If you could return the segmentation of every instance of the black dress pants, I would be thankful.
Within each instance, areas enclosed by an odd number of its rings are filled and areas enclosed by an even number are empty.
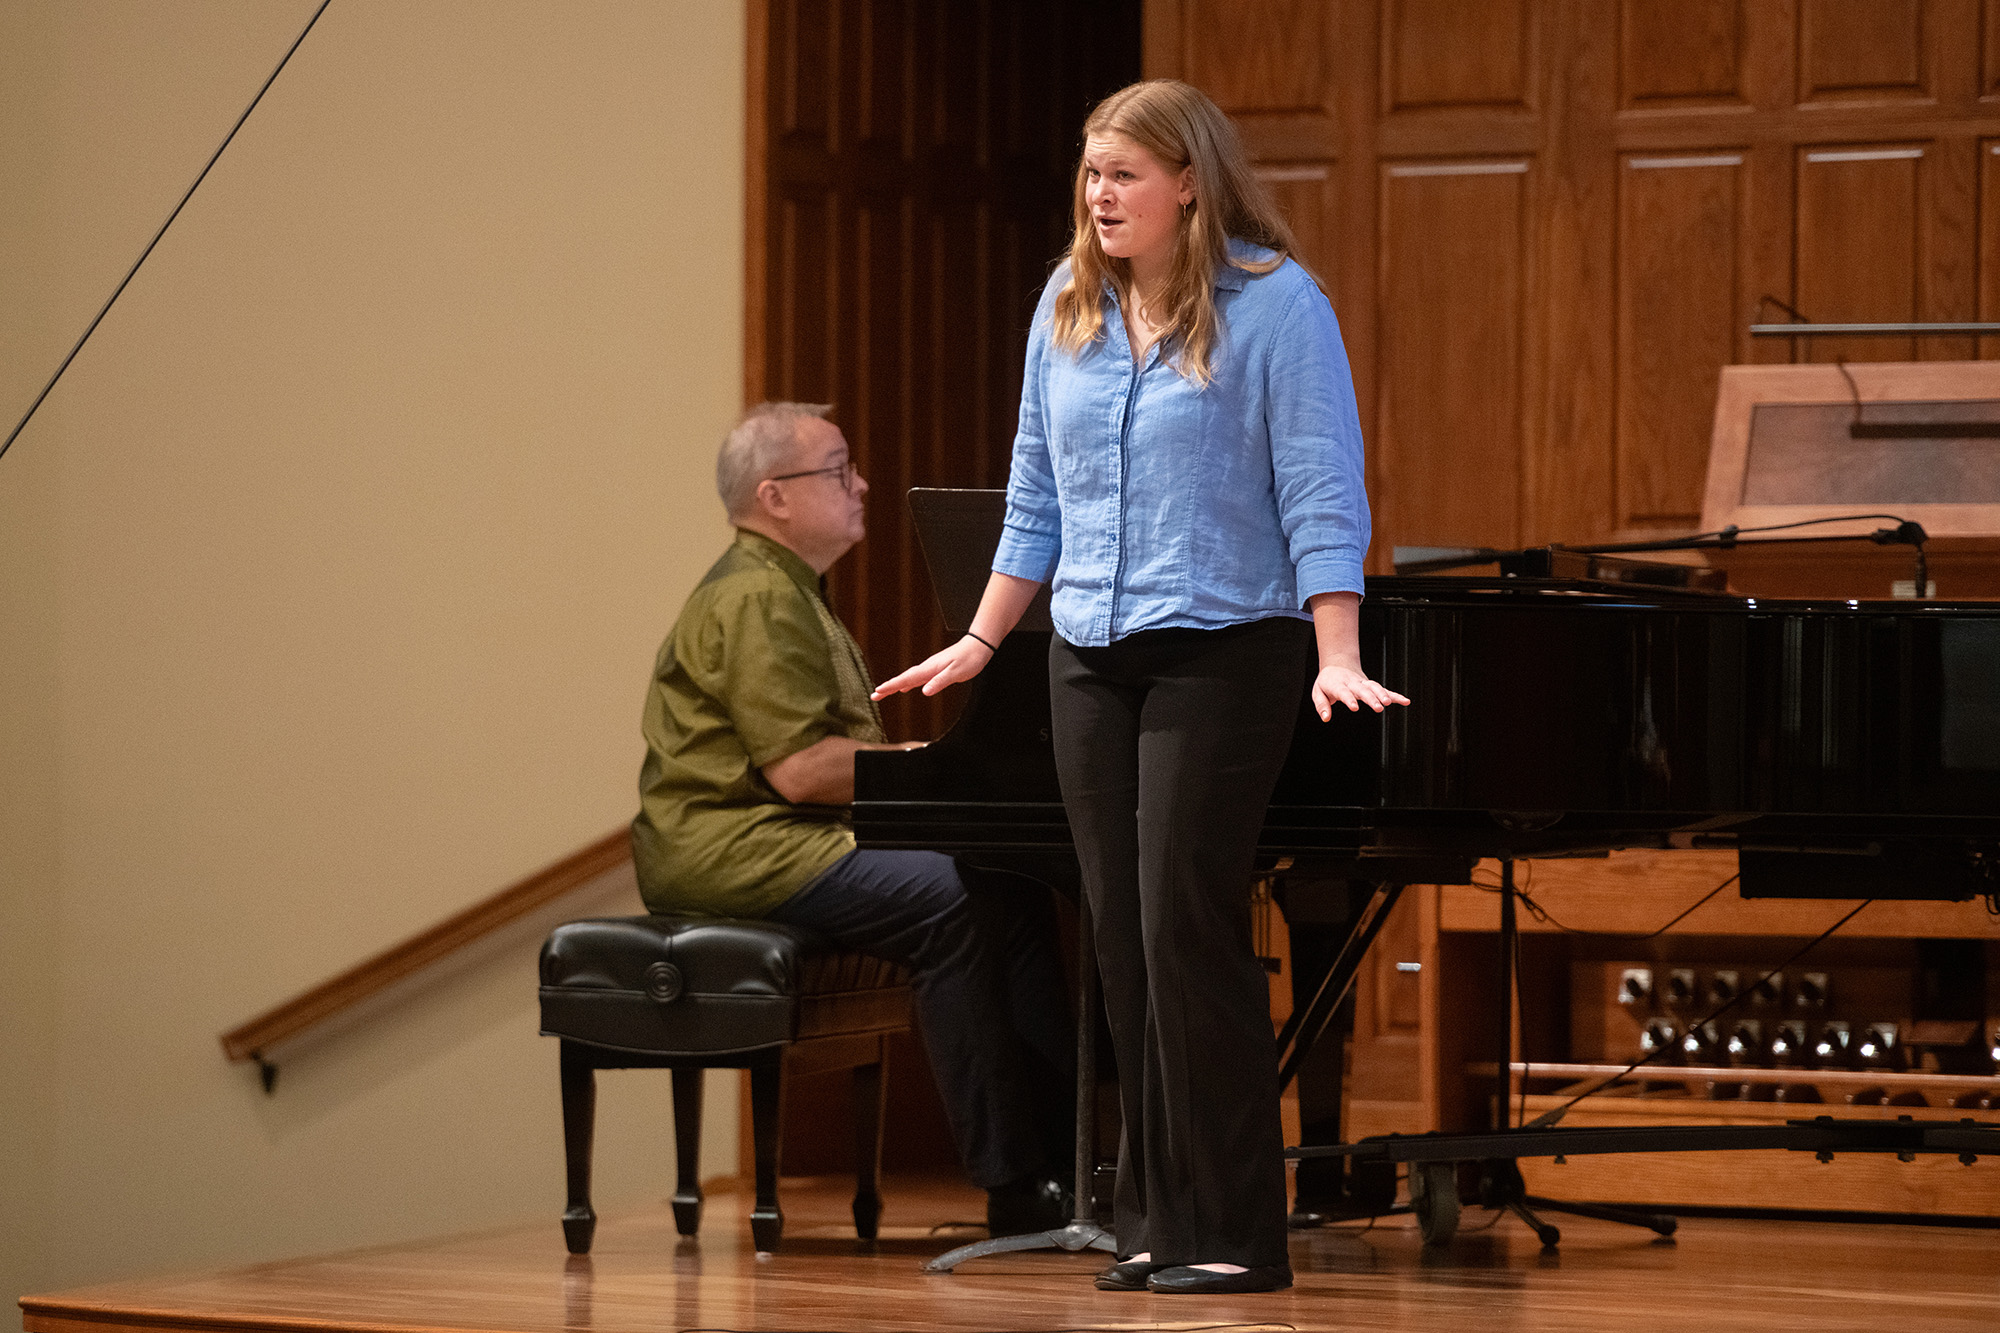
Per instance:
[[[770,919],[819,932],[847,948],[910,966],[918,1026],[962,1161],[973,1183],[989,1190],[1031,1176],[1064,1178],[1073,1160],[1075,1045],[1049,889],[1025,876],[970,868],[945,855],[929,851],[857,850],[833,865],[770,914]]]
[[[1313,627],[1293,619],[1269,619],[1218,630],[1147,630],[1103,647],[1077,647],[1056,636],[1051,648],[1051,696],[1057,766],[1095,926],[1102,986],[1118,1069],[1124,1122],[1116,1197],[1116,1228],[1121,1256],[1150,1251],[1155,1263],[1269,1265],[1286,1263],[1286,1198],[1275,1050],[1266,976],[1252,948],[1250,897],[1255,844],[1315,667]]]

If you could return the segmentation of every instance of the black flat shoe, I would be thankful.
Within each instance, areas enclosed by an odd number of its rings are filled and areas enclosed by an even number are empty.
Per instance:
[[[1154,1273],[1168,1269],[1174,1266],[1143,1260],[1127,1260],[1116,1263],[1097,1274],[1095,1284],[1098,1289],[1110,1291],[1137,1291],[1147,1289],[1148,1279]]]
[[[1147,1281],[1148,1289],[1154,1292],[1176,1294],[1222,1294],[1273,1291],[1289,1288],[1293,1282],[1293,1275],[1288,1263],[1249,1268],[1239,1273],[1219,1272],[1186,1266],[1170,1267],[1153,1273]]]

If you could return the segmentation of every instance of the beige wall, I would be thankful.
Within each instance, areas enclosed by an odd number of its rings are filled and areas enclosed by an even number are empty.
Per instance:
[[[297,1054],[272,1098],[219,1054],[215,1035],[297,990],[611,830],[632,808],[638,707],[656,640],[726,534],[710,490],[710,458],[741,391],[742,8],[699,0],[337,0],[0,469],[0,1297],[164,1268],[246,1260],[540,1218],[555,1248],[562,1191],[554,1045],[535,1036],[532,939],[419,993],[398,1013]],[[312,12],[313,0],[0,0],[0,429],[9,429]],[[599,1134],[600,1203],[657,1200],[670,1189],[666,1079],[606,1075]],[[733,1080],[717,1080],[709,1159],[726,1172],[735,1162]]]

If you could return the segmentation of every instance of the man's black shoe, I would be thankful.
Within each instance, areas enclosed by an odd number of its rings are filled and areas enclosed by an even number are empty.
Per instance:
[[[1274,1291],[1289,1288],[1293,1282],[1293,1274],[1288,1263],[1248,1268],[1240,1273],[1219,1272],[1188,1266],[1168,1268],[1153,1274],[1148,1280],[1148,1289],[1154,1292],[1177,1294],[1220,1294]]]
[[[1044,1177],[1030,1176],[987,1191],[987,1223],[989,1235],[995,1237],[1022,1235],[1061,1229],[1071,1221],[1071,1199],[1060,1183]]]

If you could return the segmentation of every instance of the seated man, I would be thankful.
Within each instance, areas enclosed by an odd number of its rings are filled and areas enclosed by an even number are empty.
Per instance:
[[[849,819],[857,750],[911,748],[886,743],[862,651],[822,598],[821,576],[863,537],[866,483],[857,475],[842,433],[815,406],[769,402],[751,410],[721,445],[716,483],[737,537],[694,590],[659,651],[641,725],[649,749],[640,778],[641,810],[633,824],[634,861],[643,898],[653,912],[762,918],[803,928],[913,969],[918,1022],[960,1155],[972,1180],[988,1191],[988,1222],[995,1235],[1050,1229],[1069,1221],[1064,1191],[1052,1178],[1069,1154],[1074,1053],[1047,890],[1030,879],[969,869],[940,852],[856,850]]]

